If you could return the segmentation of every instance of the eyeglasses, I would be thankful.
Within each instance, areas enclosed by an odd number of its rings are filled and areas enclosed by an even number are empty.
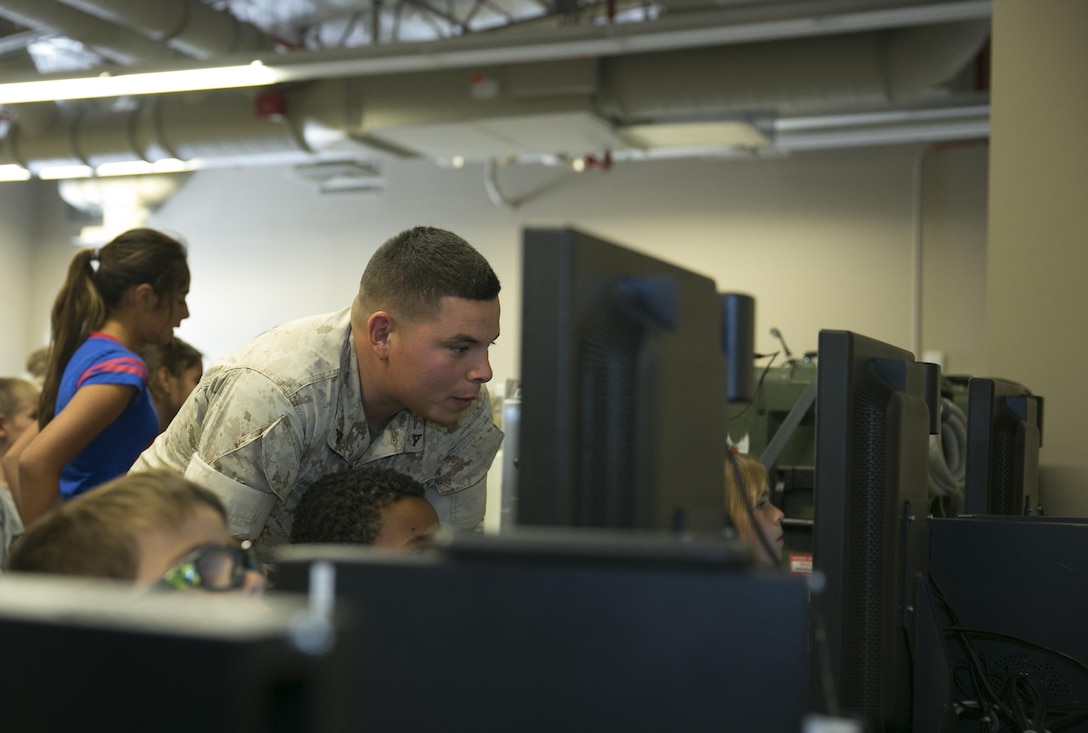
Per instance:
[[[223,592],[239,589],[244,585],[246,573],[250,571],[258,571],[257,562],[251,551],[251,543],[247,541],[239,545],[211,545],[198,548],[169,570],[155,586],[160,589],[174,590],[181,589],[197,589],[212,592]]]

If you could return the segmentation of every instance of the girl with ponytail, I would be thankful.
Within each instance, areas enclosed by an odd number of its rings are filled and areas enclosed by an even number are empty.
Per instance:
[[[22,519],[27,525],[63,500],[70,499],[124,473],[158,434],[159,422],[149,393],[147,368],[136,352],[149,343],[167,344],[180,322],[189,315],[186,301],[189,285],[189,272],[184,245],[161,232],[144,228],[125,231],[99,250],[83,249],[74,256],[52,309],[49,360],[39,404],[37,432],[18,454],[18,481],[12,483]]]

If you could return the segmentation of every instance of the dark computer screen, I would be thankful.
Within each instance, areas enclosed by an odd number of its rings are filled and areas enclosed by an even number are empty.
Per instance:
[[[964,489],[964,514],[1020,515],[1029,513],[1031,499],[1038,499],[1038,456],[1042,441],[1043,400],[1021,385],[1007,380],[986,378],[971,378],[968,384],[968,419],[966,469]]]
[[[807,709],[809,605],[805,581],[782,574],[751,572],[748,555],[733,544],[649,533],[577,528],[521,528],[516,532],[494,535],[466,533],[436,537],[435,548],[420,555],[381,552],[367,547],[291,546],[281,548],[277,565],[280,590],[308,591],[312,564],[327,561],[334,569],[337,604],[359,631],[351,636],[347,680],[352,716],[360,730],[410,732],[455,729],[528,733],[622,731],[648,731],[797,733]]]
[[[819,334],[816,412],[814,538],[814,568],[824,576],[827,586],[813,598],[826,634],[826,659],[835,698],[843,711],[865,717],[872,730],[907,729],[910,716],[910,650],[912,579],[925,572],[929,434],[936,429],[939,367],[916,362],[911,352],[849,331],[823,331]]]
[[[724,522],[722,494],[726,436],[727,370],[723,349],[723,302],[710,278],[573,229],[528,229],[523,244],[522,399],[518,463],[516,525],[563,526],[719,532]]]
[[[349,730],[345,692],[347,662],[339,627],[322,618],[310,617],[301,599],[287,596],[259,601],[229,594],[137,593],[117,582],[8,572],[0,578],[0,648],[4,649],[0,671],[5,729],[49,733],[80,731],[201,733],[338,733]]]

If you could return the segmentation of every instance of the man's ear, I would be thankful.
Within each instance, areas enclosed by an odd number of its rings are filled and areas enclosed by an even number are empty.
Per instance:
[[[3,415],[0,415],[0,440],[6,439],[6,434],[7,430],[6,425],[6,421]]]
[[[376,311],[367,319],[367,338],[371,349],[379,359],[384,360],[388,358],[390,346],[389,340],[391,335],[396,329],[396,324],[393,318],[386,311]]]

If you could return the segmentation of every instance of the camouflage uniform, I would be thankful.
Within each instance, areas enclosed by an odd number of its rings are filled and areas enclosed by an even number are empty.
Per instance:
[[[485,388],[455,427],[425,421],[407,410],[400,411],[375,439],[371,439],[363,410],[358,363],[350,327],[350,308],[334,313],[297,320],[268,331],[209,369],[166,431],[139,457],[132,471],[169,467],[214,490],[226,503],[232,533],[255,540],[262,559],[269,559],[271,546],[288,543],[292,512],[309,485],[327,473],[371,463],[408,474],[426,486],[428,500],[434,505],[443,528],[474,529],[483,519],[486,497],[486,475],[503,437],[492,421],[488,392]]]

